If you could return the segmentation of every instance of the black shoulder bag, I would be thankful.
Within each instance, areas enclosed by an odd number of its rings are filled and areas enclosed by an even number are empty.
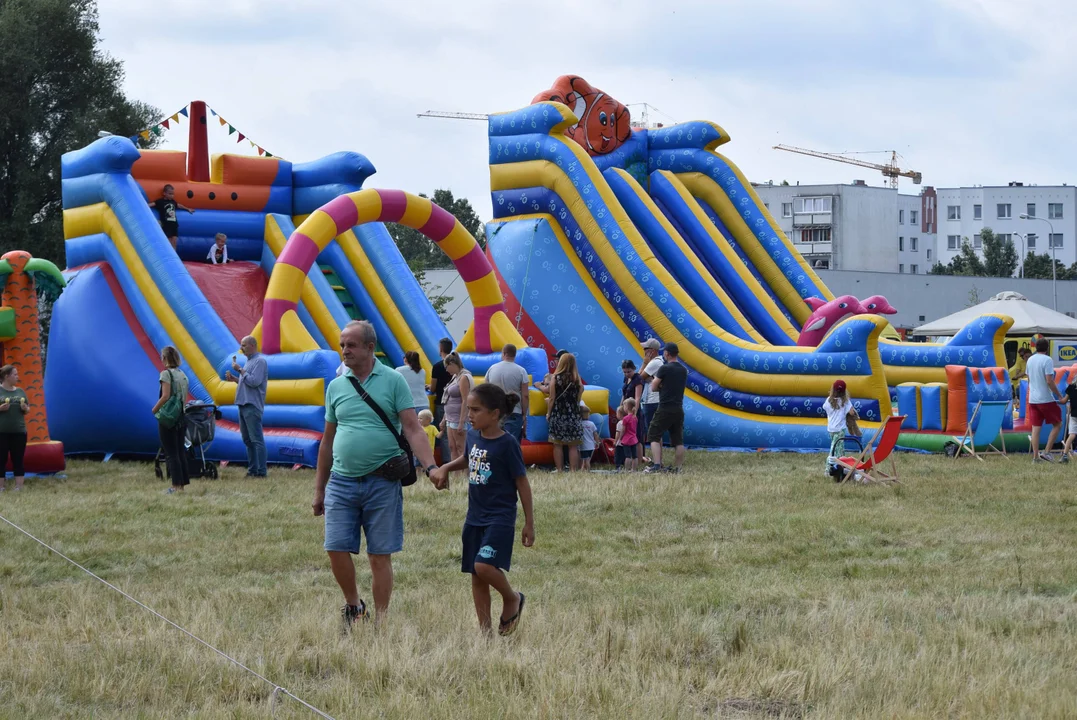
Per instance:
[[[385,462],[375,473],[389,480],[399,481],[404,487],[412,485],[417,482],[417,475],[413,453],[409,444],[406,440],[397,430],[383,410],[369,395],[353,375],[346,376],[359,395],[376,414],[393,435],[400,449],[404,451],[404,455],[398,455]]]

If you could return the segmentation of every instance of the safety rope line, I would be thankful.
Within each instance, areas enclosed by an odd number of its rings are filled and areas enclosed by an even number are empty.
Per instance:
[[[531,261],[533,254],[537,232],[540,222],[539,220],[535,220],[533,225],[529,251],[521,292],[517,300],[519,306],[516,315],[516,330],[519,333],[524,311],[524,304],[530,273]]]
[[[110,583],[56,549],[41,540],[0,514],[0,520],[31,539],[106,586],[142,608],[230,662],[274,688],[270,698],[270,706],[274,706],[280,694],[288,696],[325,720],[336,720],[333,717],[297,696],[288,690],[248,667],[192,633],[121,589]]]

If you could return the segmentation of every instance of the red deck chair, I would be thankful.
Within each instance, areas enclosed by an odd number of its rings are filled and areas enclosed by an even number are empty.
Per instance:
[[[906,416],[902,415],[887,417],[881,429],[876,435],[877,442],[869,443],[858,457],[841,457],[836,462],[846,470],[842,482],[846,481],[858,472],[864,482],[879,483],[900,483],[896,466],[892,454]],[[890,462],[890,473],[886,472],[880,467],[888,458]]]

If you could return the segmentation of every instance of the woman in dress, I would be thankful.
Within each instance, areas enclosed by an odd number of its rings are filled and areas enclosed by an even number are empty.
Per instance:
[[[160,442],[166,458],[166,463],[171,479],[172,486],[167,490],[168,494],[182,491],[190,482],[185,440],[186,422],[182,414],[174,427],[167,427],[158,422]],[[179,397],[182,405],[188,393],[188,378],[180,368],[180,357],[176,347],[166,346],[161,352],[161,361],[165,368],[159,375],[160,398],[151,410],[155,414],[165,404],[174,392]]]
[[[422,410],[430,410],[430,404],[426,392],[426,372],[421,366],[419,353],[415,351],[407,351],[404,356],[406,364],[395,369],[403,376],[407,382],[413,398],[414,407],[417,413]]]
[[[0,493],[5,489],[5,469],[10,455],[15,482],[15,491],[21,491],[24,483],[24,459],[27,442],[27,430],[25,416],[29,410],[28,399],[24,390],[18,387],[18,371],[15,365],[5,365],[0,370]]]
[[[454,460],[463,455],[466,442],[467,427],[465,401],[473,386],[473,376],[464,368],[461,358],[455,351],[444,357],[444,368],[453,377],[444,392],[444,416],[440,429],[448,435],[450,455],[450,460]]]
[[[562,470],[564,458],[564,447],[568,447],[570,471],[577,471],[580,466],[580,449],[583,439],[583,426],[579,408],[583,390],[583,382],[578,373],[575,355],[566,352],[560,357],[550,385],[550,392],[547,415],[549,440],[553,445],[555,472]]]

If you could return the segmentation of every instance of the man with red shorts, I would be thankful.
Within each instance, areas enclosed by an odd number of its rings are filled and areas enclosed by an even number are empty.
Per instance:
[[[1049,342],[1042,338],[1036,341],[1036,353],[1026,361],[1029,388],[1028,401],[1028,416],[1031,427],[1031,448],[1034,462],[1041,460],[1055,462],[1050,452],[1059,433],[1062,420],[1061,410],[1058,404],[1067,402],[1068,398],[1058,390],[1054,377],[1054,365],[1049,353]],[[1044,453],[1039,451],[1039,439],[1040,427],[1045,424],[1051,425]]]

